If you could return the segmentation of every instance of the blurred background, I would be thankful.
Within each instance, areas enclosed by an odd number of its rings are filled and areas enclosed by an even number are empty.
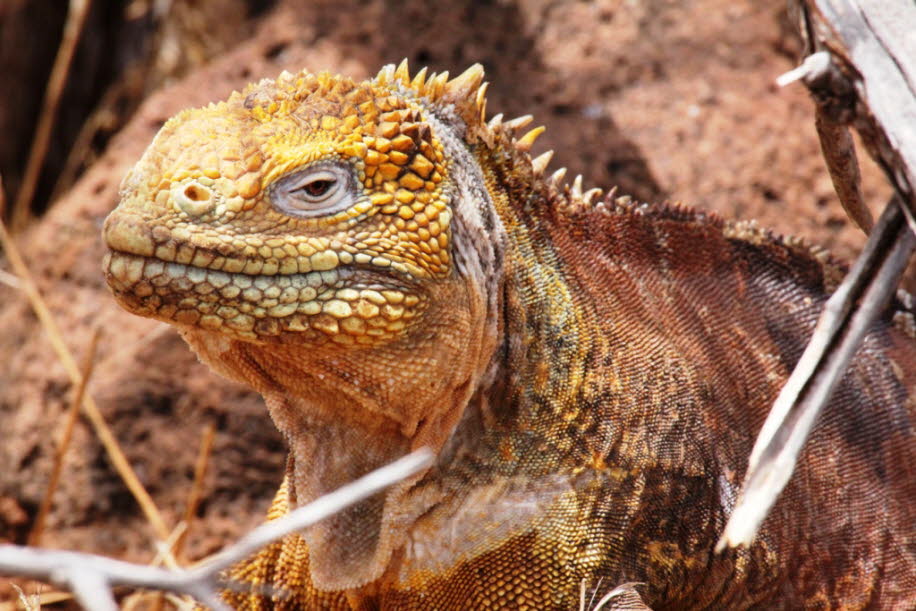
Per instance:
[[[841,258],[850,259],[864,240],[841,210],[822,163],[813,125],[813,107],[800,84],[779,90],[774,78],[796,65],[801,46],[782,4],[743,0],[512,0],[432,2],[425,0],[1,0],[0,5],[0,166],[6,203],[2,214],[61,330],[60,337],[78,361],[84,359],[95,328],[100,338],[88,389],[170,528],[182,521],[194,489],[199,495],[182,554],[189,559],[201,558],[260,521],[283,472],[285,447],[257,396],[208,372],[169,327],[120,312],[108,295],[100,274],[102,220],[117,202],[118,183],[168,117],[183,108],[221,99],[253,80],[303,68],[341,72],[361,79],[406,56],[414,71],[424,66],[457,74],[473,62],[483,63],[490,83],[488,113],[531,114],[548,129],[533,152],[556,149],[553,165],[584,175],[586,186],[615,186],[641,200],[678,200],[728,217],[753,218],[780,233],[797,235],[826,247]],[[73,387],[3,253],[0,264],[0,540],[24,543],[34,531]],[[62,478],[42,534],[41,543],[149,562],[155,535],[88,424],[79,419],[62,462]],[[876,211],[890,194],[879,172],[867,160],[863,169],[865,196]],[[212,444],[205,473],[194,486],[196,463],[211,430]],[[0,580],[0,605],[11,605],[17,595]]]

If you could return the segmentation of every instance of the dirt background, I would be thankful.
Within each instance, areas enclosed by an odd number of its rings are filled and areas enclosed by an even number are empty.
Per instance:
[[[128,315],[117,308],[102,284],[100,226],[116,203],[118,182],[168,117],[182,108],[220,99],[252,80],[304,67],[364,77],[407,56],[412,66],[458,73],[474,61],[484,64],[490,84],[489,113],[531,114],[548,129],[537,150],[556,149],[553,167],[566,166],[592,186],[617,186],[643,200],[679,200],[730,217],[753,218],[781,233],[802,236],[850,259],[864,240],[841,211],[821,161],[813,126],[812,104],[800,85],[777,89],[773,79],[795,65],[801,48],[781,4],[742,0],[664,0],[448,2],[356,0],[165,2],[96,0],[68,79],[28,226],[16,238],[73,354],[82,359],[94,328],[100,328],[99,349],[89,389],[139,477],[172,527],[184,513],[203,431],[213,424],[216,434],[201,503],[187,540],[187,558],[201,558],[260,521],[283,472],[284,446],[258,396],[207,371],[168,326]],[[0,541],[25,542],[45,491],[72,388],[22,291],[0,281]],[[144,562],[155,556],[153,532],[85,420],[77,424],[43,539],[44,546],[88,551]],[[43,92],[65,20],[65,3],[47,0],[14,0],[0,8],[0,158],[9,208],[19,187]],[[865,197],[877,207],[889,193],[877,169],[865,164]],[[15,598],[8,586],[0,585],[0,605]],[[7,258],[0,256],[0,271],[11,271]]]

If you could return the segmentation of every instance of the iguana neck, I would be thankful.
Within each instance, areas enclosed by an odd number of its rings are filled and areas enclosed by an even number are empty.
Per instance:
[[[500,294],[500,344],[494,360],[494,378],[500,381],[489,392],[499,394],[500,408],[492,410],[491,424],[501,431],[517,430],[534,431],[553,426],[551,414],[572,413],[572,400],[580,380],[575,367],[582,362],[581,353],[587,349],[590,320],[583,316],[581,304],[577,303],[554,243],[555,236],[551,229],[569,205],[569,194],[559,190],[533,169],[529,156],[513,147],[510,134],[496,132],[497,139],[491,146],[481,143],[476,149],[480,167],[484,169],[491,196],[505,234]],[[556,363],[565,364],[569,367],[556,367]]]
[[[312,346],[263,344],[232,340],[191,329],[184,332],[185,339],[218,371],[246,382],[263,395],[273,420],[287,439],[293,461],[292,490],[296,505],[305,504],[420,447],[441,448],[456,424],[481,374],[481,354],[492,354],[495,338],[484,335],[479,319],[485,316],[476,304],[482,300],[459,281],[441,281],[430,288],[430,305],[425,315],[435,326],[408,336],[406,340],[385,346],[345,351]],[[405,496],[415,478],[303,532],[310,550],[312,578],[317,587],[330,590],[352,589],[376,580],[384,572],[392,552],[404,544],[405,528],[426,508],[421,504],[408,502]]]

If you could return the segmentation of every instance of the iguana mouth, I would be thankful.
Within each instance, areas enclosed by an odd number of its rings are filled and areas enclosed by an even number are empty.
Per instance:
[[[103,265],[109,286],[122,306],[137,314],[173,323],[216,331],[247,340],[278,338],[295,334],[295,341],[333,341],[340,344],[369,345],[393,339],[405,331],[413,319],[424,309],[425,300],[396,281],[382,282],[378,273],[345,266],[328,270],[295,274],[257,275],[219,271],[112,250],[106,255]]]
[[[346,345],[372,345],[397,338],[425,308],[424,292],[412,282],[409,274],[332,250],[304,252],[265,245],[263,251],[239,252],[238,245],[198,238],[197,244],[185,239],[181,229],[166,230],[133,213],[115,212],[107,219],[103,236],[110,250],[103,263],[108,284],[121,305],[133,313],[188,327],[196,327],[251,341],[333,342]]]

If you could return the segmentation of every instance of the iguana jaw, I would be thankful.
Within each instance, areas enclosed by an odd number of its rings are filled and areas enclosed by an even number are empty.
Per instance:
[[[118,209],[107,220],[105,236],[111,250],[105,261],[106,278],[119,303],[131,312],[173,323],[202,360],[222,375],[247,384],[263,395],[273,419],[287,439],[295,463],[291,481],[297,504],[302,505],[422,446],[438,451],[454,429],[493,352],[496,337],[478,272],[424,283],[422,287],[399,274],[346,266],[305,274],[264,276],[211,270],[144,255],[142,233],[145,226],[135,213]],[[392,567],[392,559],[408,539],[411,525],[436,499],[415,500],[411,482],[404,482],[389,491],[303,533],[311,552],[310,567],[314,586],[327,590],[355,589],[375,581]],[[252,327],[234,329],[232,318],[207,328],[203,317],[240,312],[248,290],[257,288],[244,315],[258,316],[259,299],[276,298],[267,291],[283,292],[288,281],[313,299],[324,294],[326,303],[351,299],[351,315],[360,314],[385,321],[388,334],[369,344],[339,342],[347,323],[336,317],[336,328],[324,329],[329,312],[297,312],[286,316],[257,319]],[[312,317],[306,330],[290,328],[289,321],[306,314]],[[263,319],[280,325],[280,333],[266,334]]]
[[[244,264],[228,265],[234,261],[225,257],[217,258],[219,244],[200,236],[191,237],[159,231],[159,246],[154,245],[150,221],[128,208],[115,210],[105,222],[104,236],[110,250],[103,264],[109,286],[122,307],[138,315],[150,317],[181,326],[195,326],[242,340],[320,345],[331,341],[341,346],[376,345],[401,336],[426,308],[426,291],[410,275],[396,270],[355,263],[343,264],[340,257],[332,251],[317,253],[314,262],[283,273],[275,269],[269,271],[254,257],[247,257]]]
[[[297,504],[302,505],[422,446],[438,451],[455,428],[497,339],[490,333],[480,289],[458,277],[429,284],[421,301],[404,281],[397,290],[392,278],[357,291],[359,271],[345,267],[309,275],[264,277],[217,272],[112,250],[104,261],[108,282],[120,304],[135,313],[172,322],[203,361],[223,375],[253,387],[264,397],[272,418],[286,438],[294,461],[292,482]],[[412,481],[400,485],[302,533],[311,551],[311,577],[317,588],[329,590],[354,589],[377,580],[389,567],[393,553],[406,543],[411,524],[429,507],[430,499],[422,501],[411,498]],[[210,329],[203,327],[198,308],[211,306],[211,316],[222,310],[238,311],[245,289],[226,298],[220,291],[195,290],[211,284],[213,276],[230,287],[260,288],[261,295],[280,283],[305,283],[315,277],[324,293],[359,294],[354,313],[368,300],[379,319],[396,325],[383,343],[342,345],[332,334],[319,329],[289,330],[286,322],[297,315],[274,319],[284,332],[269,336],[232,329],[232,319]],[[345,323],[337,318],[336,333]],[[379,297],[392,299],[376,306]],[[256,321],[254,329],[260,331],[263,323]],[[334,290],[334,282],[347,284]],[[148,294],[145,287],[159,289]]]

